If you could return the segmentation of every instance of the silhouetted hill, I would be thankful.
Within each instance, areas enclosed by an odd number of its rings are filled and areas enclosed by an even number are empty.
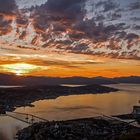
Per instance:
[[[140,83],[140,76],[131,76],[129,77],[124,77],[114,78],[113,80],[119,83]]]
[[[54,77],[35,77],[31,76],[27,77],[21,76],[19,78],[19,76],[4,74],[0,74],[0,85],[51,85],[68,84],[74,84],[81,85],[98,84],[109,84],[126,83],[140,83],[140,77],[138,76],[123,77],[115,78],[98,77],[89,78],[83,77],[68,77],[64,78]]]

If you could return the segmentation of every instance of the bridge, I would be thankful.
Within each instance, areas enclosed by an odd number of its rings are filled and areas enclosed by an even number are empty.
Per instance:
[[[5,115],[18,120],[28,124],[31,125],[34,123],[41,122],[48,122],[48,120],[34,115],[25,113],[15,112],[9,112],[7,111]],[[118,122],[122,123],[121,122],[125,124],[130,125],[134,127],[140,128],[140,125],[136,123],[136,120],[128,120],[120,119],[120,118],[107,115],[106,115],[99,113],[96,112],[96,113],[98,116],[96,117],[110,121]]]
[[[22,113],[16,112],[6,112],[6,116],[9,116],[10,117],[18,120],[28,124],[31,125],[34,123],[41,122],[47,122],[49,121],[45,119],[31,114]]]
[[[113,121],[113,120],[116,121],[124,123],[130,125],[134,127],[140,128],[140,125],[136,123],[138,122],[137,121],[133,119],[134,120],[127,120],[121,119],[117,117],[110,116],[106,115],[103,115],[103,117],[109,119]]]

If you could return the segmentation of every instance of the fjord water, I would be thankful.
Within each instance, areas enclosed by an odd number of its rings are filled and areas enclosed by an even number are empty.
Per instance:
[[[58,99],[43,100],[37,101],[33,103],[34,107],[21,107],[16,109],[15,111],[18,112],[27,113],[35,115],[49,120],[63,120],[79,118],[90,117],[97,116],[101,114],[114,115],[120,114],[131,113],[134,105],[139,105],[138,101],[140,100],[140,84],[117,84],[115,85],[106,85],[108,86],[120,89],[120,91],[102,94],[91,94],[79,95],[63,96],[56,98]],[[27,126],[27,124],[25,124],[19,121],[12,119],[8,117],[0,117],[0,139],[5,138],[5,140],[13,140],[14,135],[17,131],[18,130]]]

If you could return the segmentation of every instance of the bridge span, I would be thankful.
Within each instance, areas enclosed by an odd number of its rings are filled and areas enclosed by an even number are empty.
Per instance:
[[[30,114],[23,113],[17,112],[6,112],[6,116],[9,116],[10,117],[18,120],[31,125],[31,124],[39,122],[48,122],[48,120],[34,115]]]
[[[48,122],[48,120],[34,115],[25,113],[15,112],[6,112],[6,116],[8,116],[23,122],[28,124],[31,125],[34,123],[41,122]],[[118,122],[123,123],[127,125],[130,125],[135,127],[140,128],[140,125],[136,123],[136,120],[128,120],[120,119],[120,118],[107,115],[106,115],[99,113],[95,113],[99,115],[96,117],[110,121]]]

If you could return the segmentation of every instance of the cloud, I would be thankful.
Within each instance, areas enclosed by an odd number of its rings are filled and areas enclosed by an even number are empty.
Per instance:
[[[60,23],[54,23],[53,25],[52,23],[53,29],[53,31],[58,31],[65,32],[66,30],[66,26]]]
[[[136,30],[140,30],[140,25],[133,25],[133,29]]]
[[[111,17],[111,20],[116,20],[121,18],[123,16],[120,14],[115,12],[112,14],[108,16],[112,16]],[[110,17],[109,17],[109,18],[110,18]]]
[[[118,8],[118,6],[114,1],[110,0],[105,0],[107,1],[100,1],[97,3],[96,4],[97,9],[99,7],[103,7],[103,12],[107,12],[111,10],[115,10],[113,9]]]
[[[126,39],[130,42],[134,40],[134,39],[138,39],[139,37],[139,35],[132,33],[130,33],[126,35]]]
[[[136,21],[140,21],[140,17],[133,17],[129,19],[133,20],[135,22]]]
[[[140,8],[140,1],[136,1],[138,2],[134,2],[129,5],[131,11],[132,10],[139,10]]]
[[[94,18],[93,18],[89,20],[87,19],[83,21],[80,20],[78,21],[77,22],[74,26],[75,31],[76,30],[79,30],[83,32],[84,33],[86,38],[88,37],[94,41],[94,42],[101,41],[105,41],[109,39],[114,33],[119,31],[125,29],[125,23],[120,23],[115,25],[111,24],[113,25],[107,25],[107,26],[102,23],[104,22],[98,23],[100,24],[95,23]]]
[[[83,3],[85,0],[57,0],[57,3],[56,0],[48,0],[48,1],[45,6],[47,10],[51,13],[53,13],[57,14],[57,13],[71,19],[78,17],[76,16],[80,16],[81,15],[77,15],[83,12],[82,9],[82,7],[81,7]]]
[[[127,10],[131,7],[137,9],[136,4],[128,2],[122,2],[115,0],[99,0],[95,1],[89,0],[49,0],[46,2],[43,0],[43,4],[38,4],[37,6],[26,9],[17,9],[19,10],[13,20],[8,19],[4,18],[5,14],[1,14],[0,19],[0,34],[2,38],[1,44],[5,46],[16,46],[18,50],[23,49],[30,49],[30,52],[34,50],[39,52],[41,49],[50,52],[52,51],[60,53],[65,52],[67,53],[84,54],[115,58],[139,58],[139,25],[138,27],[139,16],[138,14],[128,15],[131,13]],[[14,7],[8,10],[12,13],[16,8],[14,0],[6,0],[6,4],[13,3]],[[86,7],[87,2],[90,4]],[[9,12],[8,11],[5,7],[5,11]],[[91,5],[92,9],[89,9]],[[21,3],[25,1],[23,0]]]
[[[17,8],[15,1],[16,0],[0,0],[0,13],[12,14],[16,12],[15,11]]]
[[[9,20],[6,20],[2,17],[4,16],[0,16],[0,36],[7,34],[12,30],[11,23],[13,21]]]
[[[27,18],[27,17],[19,15],[16,17],[16,22],[18,27],[23,27],[21,26],[26,27],[27,27],[27,26],[29,22]]]
[[[34,12],[32,16],[33,16],[34,20],[34,25],[36,29],[46,30],[46,29],[50,27],[51,23],[52,25],[53,23],[54,29],[62,31],[65,30],[65,26],[70,26],[74,20],[75,20],[81,16],[83,17],[84,13],[83,15],[82,5],[83,5],[85,0],[69,0],[71,1],[63,0],[57,0],[57,3],[56,0],[49,0],[44,4],[42,5],[37,7],[35,10],[34,9],[32,10],[36,12]]]

